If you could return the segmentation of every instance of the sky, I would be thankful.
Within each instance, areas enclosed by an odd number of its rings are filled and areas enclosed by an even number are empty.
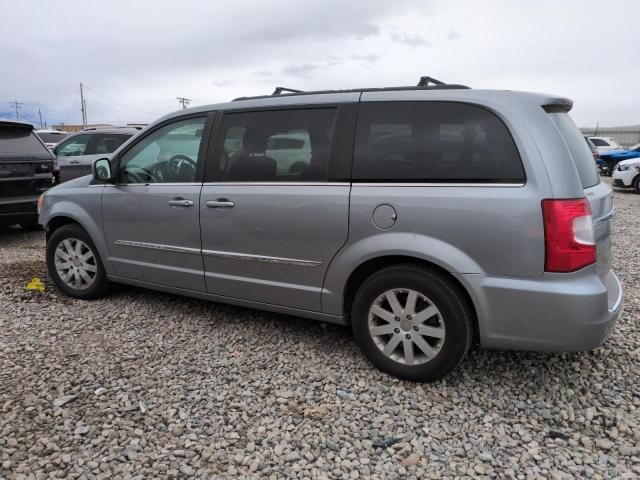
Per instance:
[[[640,18],[640,0],[481,0],[281,0],[257,1],[181,0],[38,1],[0,0],[0,117],[16,118],[10,101],[21,102],[20,118],[39,123],[38,108],[47,124],[81,123],[79,84],[84,83],[89,123],[146,123],[178,108],[177,96],[191,98],[191,106],[223,102],[239,96],[270,94],[276,85],[304,90],[415,85],[422,74],[476,88],[535,91],[561,95],[574,99],[573,118],[581,126],[612,126],[640,124],[640,39],[636,21]]]

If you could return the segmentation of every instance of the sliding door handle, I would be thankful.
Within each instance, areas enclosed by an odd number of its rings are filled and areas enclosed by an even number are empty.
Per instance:
[[[168,203],[170,206],[181,207],[190,207],[194,206],[194,201],[186,199],[180,198],[176,198],[169,200]]]
[[[224,198],[219,198],[221,199],[206,201],[206,206],[212,208],[231,208],[235,206],[234,202]]]

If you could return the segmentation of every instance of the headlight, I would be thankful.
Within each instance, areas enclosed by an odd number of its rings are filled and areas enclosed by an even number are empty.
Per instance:
[[[622,171],[626,171],[631,169],[631,165],[622,165],[618,164],[617,167],[618,170]]]

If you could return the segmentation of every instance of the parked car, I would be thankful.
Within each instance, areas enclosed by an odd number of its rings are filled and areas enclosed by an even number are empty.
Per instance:
[[[57,130],[39,129],[35,131],[36,135],[43,141],[48,148],[53,149],[56,145],[69,136],[69,133],[63,131]]]
[[[588,136],[589,139],[596,147],[599,155],[612,152],[614,151],[623,150],[623,147],[616,141],[610,137],[604,137]]]
[[[640,158],[631,158],[631,159],[619,161],[613,170],[613,179],[612,185],[616,187],[625,188],[633,188],[635,192],[640,194]]]
[[[598,169],[601,174],[606,175],[611,174],[605,162],[601,160],[598,154],[597,149],[591,141],[588,136],[583,136],[591,152]]]
[[[78,177],[91,174],[92,163],[97,159],[113,153],[116,149],[139,131],[137,128],[107,128],[84,130],[70,136],[56,146],[53,151],[56,156],[59,170],[58,177],[58,184]]]
[[[54,159],[53,155],[46,147],[42,141],[34,132],[33,125],[23,122],[8,120],[0,120],[0,226],[19,224],[25,229],[38,228],[37,218],[37,200],[40,194],[52,186],[53,182]]]
[[[609,170],[609,172],[613,172],[614,168],[618,162],[628,159],[640,157],[640,144],[636,144],[628,149],[617,150],[600,155],[600,160],[606,165]]]
[[[611,269],[610,222],[613,212],[612,188],[600,181],[590,150],[568,114],[573,102],[556,96],[440,85],[299,93],[238,99],[232,102],[183,110],[163,117],[115,152],[113,156],[95,161],[93,177],[80,178],[53,188],[42,197],[40,220],[47,232],[46,259],[51,278],[64,294],[87,300],[106,295],[111,281],[351,326],[362,352],[380,369],[407,380],[430,381],[444,376],[462,361],[475,338],[487,348],[566,351],[591,350],[608,339],[622,306],[622,287]],[[295,135],[308,137],[310,152],[296,169],[278,167],[296,153],[275,155],[274,140]]]

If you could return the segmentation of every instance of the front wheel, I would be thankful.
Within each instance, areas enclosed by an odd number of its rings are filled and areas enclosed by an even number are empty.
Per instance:
[[[640,175],[639,175],[635,177],[632,183],[633,188],[635,192],[636,193],[640,194]]]
[[[441,378],[458,366],[471,346],[473,334],[473,316],[470,306],[456,285],[443,275],[411,265],[383,269],[366,280],[357,292],[352,309],[352,327],[356,341],[369,360],[381,370],[403,379],[430,382]]]
[[[64,293],[75,298],[86,299],[95,299],[103,296],[108,292],[109,283],[97,250],[90,237],[83,228],[75,224],[70,224],[61,227],[52,234],[47,243],[46,254],[48,272],[57,287]]]

